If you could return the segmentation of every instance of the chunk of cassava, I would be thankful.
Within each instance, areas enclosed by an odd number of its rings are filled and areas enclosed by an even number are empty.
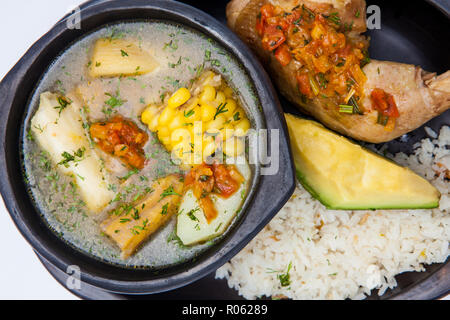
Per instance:
[[[102,230],[118,245],[121,250],[121,255],[122,259],[128,258],[135,252],[139,245],[168,221],[176,211],[180,201],[183,188],[182,178],[178,175],[170,175],[160,179],[153,183],[151,193],[146,199],[135,206],[128,212],[119,216],[113,216],[103,222],[101,226]]]
[[[122,39],[99,39],[95,44],[93,54],[91,60],[89,72],[92,77],[110,77],[119,76],[142,75],[153,71],[158,65],[156,61],[149,52],[144,50],[136,44],[134,42]]]
[[[52,161],[56,166],[58,170],[67,175],[73,176],[74,180],[78,187],[78,191],[89,209],[94,212],[98,212],[104,208],[114,196],[114,193],[108,189],[108,178],[106,173],[101,164],[101,160],[91,146],[87,137],[85,131],[80,113],[81,106],[75,101],[69,102],[68,99],[49,92],[41,93],[39,107],[31,122],[33,133],[42,149],[48,152]]]

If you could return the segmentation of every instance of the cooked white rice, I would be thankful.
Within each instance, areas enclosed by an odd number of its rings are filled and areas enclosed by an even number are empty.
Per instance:
[[[398,154],[391,158],[399,163],[410,168],[430,181],[442,194],[439,209],[428,210],[366,211],[329,211],[299,185],[291,199],[277,215],[250,244],[228,263],[216,272],[216,278],[227,278],[229,287],[238,290],[240,295],[248,299],[254,299],[261,296],[276,297],[287,297],[293,299],[363,299],[375,288],[380,296],[388,289],[396,286],[395,276],[406,271],[424,271],[424,264],[443,263],[449,254],[450,226],[450,205],[449,184],[444,178],[449,161],[450,129],[447,125],[441,129],[438,139],[425,139],[418,144],[413,155]],[[286,273],[291,263],[289,274],[290,285],[281,287],[280,276]]]

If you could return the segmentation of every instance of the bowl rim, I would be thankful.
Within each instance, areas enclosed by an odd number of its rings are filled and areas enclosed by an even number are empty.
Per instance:
[[[254,196],[249,202],[248,210],[240,216],[240,221],[234,228],[233,233],[222,240],[208,257],[194,263],[192,267],[178,273],[170,273],[165,277],[158,276],[149,280],[116,280],[99,272],[93,273],[81,270],[81,280],[96,287],[112,292],[132,294],[153,293],[171,290],[191,283],[214,271],[238,253],[273,217],[290,197],[295,187],[295,173],[288,138],[286,123],[275,91],[265,71],[253,54],[232,32],[214,18],[203,12],[186,4],[178,2],[159,0],[148,1],[144,0],[131,0],[126,2],[118,0],[92,0],[80,5],[81,22],[103,15],[120,14],[126,12],[140,10],[147,12],[153,12],[174,18],[175,22],[192,27],[210,36],[229,51],[243,66],[254,86],[260,101],[267,128],[280,128],[280,173],[275,176],[261,176]],[[39,56],[54,42],[63,41],[69,31],[66,23],[71,15],[66,15],[47,33],[31,47],[0,83],[0,96],[4,96],[4,100],[0,102],[0,142],[3,146],[0,150],[0,172],[5,178],[0,181],[0,190],[7,208],[17,228],[38,254],[43,257],[53,265],[64,272],[75,262],[86,263],[90,258],[81,259],[78,255],[71,256],[63,255],[60,247],[49,246],[43,239],[46,235],[41,234],[26,224],[24,220],[24,213],[18,200],[14,179],[17,179],[17,172],[10,172],[16,165],[10,158],[20,156],[17,154],[8,156],[8,140],[12,129],[18,129],[14,122],[14,104],[19,88],[34,65],[39,63]],[[273,184],[281,186],[274,190]],[[90,31],[81,31],[81,36]],[[271,193],[268,197],[260,194]],[[105,23],[98,23],[97,28]],[[118,270],[122,268],[112,267]]]

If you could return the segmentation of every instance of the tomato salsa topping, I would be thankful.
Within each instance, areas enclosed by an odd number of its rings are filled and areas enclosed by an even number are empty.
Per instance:
[[[399,112],[395,101],[393,95],[390,94],[379,88],[374,88],[371,93],[371,99],[374,109],[378,111],[378,118],[377,122],[382,125],[386,126],[387,130],[392,130],[395,124],[395,119],[399,117]]]
[[[195,197],[199,200],[201,208],[203,209],[207,222],[209,223],[215,219],[218,214],[210,195],[213,194],[224,198],[228,198],[236,192],[244,181],[244,179],[234,165],[226,165],[215,163],[211,165],[204,163],[193,168],[185,177],[185,190],[192,189]]]
[[[129,166],[134,168],[141,169],[144,167],[145,161],[145,157],[143,147],[148,140],[148,136],[145,132],[138,128],[136,124],[131,121],[127,120],[120,116],[117,116],[107,121],[97,123],[90,125],[90,133],[93,140],[101,149],[107,153],[118,157]]]
[[[256,30],[261,37],[262,45],[265,50],[271,51],[282,66],[286,66],[293,60],[297,61],[296,77],[299,91],[303,99],[322,99],[328,106],[330,101],[342,113],[361,114],[364,112],[358,103],[364,95],[364,84],[367,79],[361,68],[370,61],[367,51],[368,42],[361,38],[352,38],[347,35],[352,28],[352,23],[348,24],[342,22],[337,12],[332,12],[328,15],[317,13],[303,5],[293,8],[291,12],[286,12],[279,7],[268,4],[261,6],[256,25]]]

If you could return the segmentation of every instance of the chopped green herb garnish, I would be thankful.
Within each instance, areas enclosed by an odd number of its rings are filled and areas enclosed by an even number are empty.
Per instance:
[[[167,49],[168,48],[172,51],[176,51],[178,48],[178,40],[170,40],[170,42],[164,44],[163,50]]]
[[[277,277],[279,280],[282,287],[285,287],[290,285],[291,284],[290,275],[289,273],[292,267],[292,262],[290,262],[287,269],[286,273],[280,274]]]
[[[193,214],[201,209],[197,207],[196,209],[193,209],[188,212],[187,215],[192,221],[196,221],[199,222],[198,218]]]
[[[188,111],[189,112],[184,111],[184,117],[186,117],[186,118],[190,117],[195,114],[195,111],[192,109]]]
[[[106,115],[110,115],[115,111],[114,109],[123,105],[126,101],[121,99],[120,97],[120,93],[117,89],[115,95],[114,95],[110,93],[105,93],[105,95],[109,97],[109,99],[105,101],[105,105],[102,110],[102,112]]]
[[[63,110],[66,109],[69,104],[71,104],[71,100],[70,102],[69,99],[68,99],[64,97],[58,97],[57,102],[58,100],[59,105],[53,108],[55,109],[59,109],[59,116],[60,116]]]
[[[161,215],[166,215],[168,211],[168,203],[166,203],[162,208]]]
[[[226,102],[224,103],[222,103],[217,107],[216,112],[214,116],[214,120],[216,120],[216,117],[221,114],[224,113],[228,112],[228,109],[225,109],[225,108],[227,104]]]
[[[209,50],[205,50],[205,58],[208,62],[210,60],[211,56],[211,51]]]
[[[161,200],[166,197],[169,196],[174,195],[181,196],[181,195],[175,192],[173,188],[173,186],[168,187],[166,190],[165,189],[161,195],[161,199],[159,200]]]
[[[315,18],[315,13],[309,9],[303,4],[302,6],[302,10],[307,13],[308,13],[310,19]]]
[[[389,118],[389,117],[382,114],[383,113],[378,112],[377,123],[382,125],[385,126],[387,125]]]
[[[211,63],[213,65],[219,67],[221,66],[221,64],[219,60],[215,59],[216,60],[212,60]]]
[[[326,19],[335,24],[339,26],[341,25],[341,20],[337,12],[333,12],[335,13],[331,13],[329,16],[323,15]]]
[[[178,63],[171,63],[169,62],[168,64],[170,68],[175,68],[177,66],[181,65],[182,61],[182,57],[180,56],[177,62]]]
[[[220,223],[215,230],[216,233],[220,228],[222,225],[222,223]]]
[[[136,167],[135,169],[130,170],[126,175],[122,177],[117,177],[121,180],[126,180],[132,176],[140,172],[139,171]]]
[[[319,85],[319,87],[324,88],[324,89],[327,88],[328,81],[325,77],[325,74],[320,72],[320,73],[317,74],[317,78]]]
[[[82,148],[79,148],[73,155],[67,152],[63,152],[61,156],[63,157],[63,160],[58,163],[58,165],[63,165],[67,168],[69,167],[69,163],[73,161],[74,162],[81,162],[79,161],[83,160],[84,154],[86,150],[83,146]]]

